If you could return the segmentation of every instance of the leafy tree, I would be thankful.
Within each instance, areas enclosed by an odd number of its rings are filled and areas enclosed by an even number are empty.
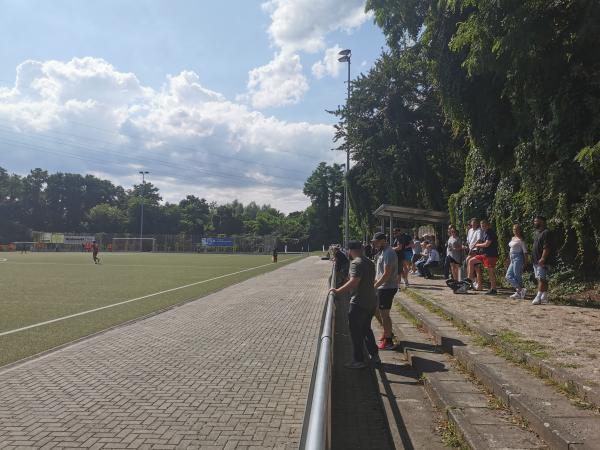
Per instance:
[[[329,167],[325,162],[321,162],[305,183],[303,193],[311,199],[311,205],[306,212],[308,224],[308,235],[314,248],[336,242],[341,242],[342,238],[341,222],[343,215],[343,182],[344,178],[343,167],[337,163]]]
[[[182,231],[190,234],[203,235],[209,226],[210,224],[210,206],[206,200],[189,194],[186,198],[180,201],[179,206],[181,213],[181,227]]]
[[[507,0],[501,2],[493,0],[413,0],[402,2],[390,0],[368,0],[367,5],[386,35],[392,54],[400,58],[417,50],[425,60],[425,69],[437,92],[443,115],[455,136],[466,135],[468,146],[464,184],[460,191],[449,198],[449,209],[454,221],[463,224],[470,215],[490,216],[498,230],[503,250],[509,236],[511,223],[516,221],[529,225],[533,214],[542,213],[549,217],[557,235],[562,236],[559,252],[562,269],[592,276],[600,260],[600,196],[598,190],[598,152],[600,137],[600,56],[595,47],[600,38],[600,3],[594,0],[571,1]],[[388,77],[393,85],[400,85],[405,78]]]
[[[92,232],[120,233],[125,231],[127,224],[127,217],[126,212],[116,206],[105,203],[94,206],[87,214],[87,229]]]

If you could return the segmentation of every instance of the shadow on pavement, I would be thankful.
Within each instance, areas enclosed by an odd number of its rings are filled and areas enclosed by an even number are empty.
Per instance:
[[[393,450],[394,446],[385,415],[381,398],[379,392],[377,379],[373,369],[352,370],[345,368],[344,364],[352,360],[352,352],[347,320],[348,298],[336,299],[335,331],[334,344],[334,361],[332,385],[332,450]]]

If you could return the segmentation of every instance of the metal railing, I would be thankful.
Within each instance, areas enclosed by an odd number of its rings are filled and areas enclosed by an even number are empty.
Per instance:
[[[303,430],[299,449],[304,450],[329,450],[331,446],[331,384],[333,364],[333,347],[335,308],[335,301],[334,294],[330,293],[327,297],[323,313],[317,351],[307,406],[304,418]],[[330,287],[336,287],[336,268],[334,263],[330,280]]]

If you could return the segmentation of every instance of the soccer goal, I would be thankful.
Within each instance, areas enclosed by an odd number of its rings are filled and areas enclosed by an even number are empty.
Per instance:
[[[14,242],[9,245],[9,250],[17,251],[23,253],[25,253],[29,251],[33,251],[36,244],[36,242],[28,242],[21,241],[17,242]]]
[[[112,252],[156,252],[156,238],[112,238]]]

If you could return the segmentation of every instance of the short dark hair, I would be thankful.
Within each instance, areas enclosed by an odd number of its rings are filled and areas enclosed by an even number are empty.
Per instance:
[[[363,248],[362,242],[361,242],[357,240],[352,240],[348,242],[348,249],[351,250],[362,250]]]
[[[545,216],[541,215],[536,215],[534,219],[537,219],[543,221],[545,224],[547,221],[547,220]]]

